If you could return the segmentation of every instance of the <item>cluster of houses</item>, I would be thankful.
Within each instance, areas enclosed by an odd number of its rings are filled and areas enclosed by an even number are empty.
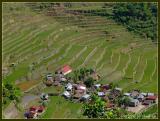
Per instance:
[[[55,73],[55,77],[52,77],[54,76],[50,73],[49,72],[46,76],[46,80],[45,84],[48,86],[60,86],[62,83],[67,81],[66,77],[64,76],[66,75],[72,71],[71,67],[67,65],[66,65],[60,69]],[[26,117],[24,118],[31,119],[36,119],[41,115],[43,114],[46,109],[46,107],[45,106],[41,104],[42,105],[37,106],[33,106],[29,107],[29,109],[25,112],[24,116]],[[44,103],[49,101],[49,95],[51,94],[42,93],[40,96],[41,101]]]
[[[157,96],[153,93],[144,93],[139,91],[141,90],[133,90],[132,92],[128,93],[124,93],[124,96],[126,96],[130,98],[130,104],[129,105],[134,107],[140,105],[138,104],[147,105],[151,105],[151,104],[156,102]]]
[[[46,80],[45,84],[48,86],[53,86],[51,85],[58,86],[62,84],[62,83],[67,81],[69,79],[66,79],[65,75],[66,75],[71,72],[72,72],[72,68],[68,65],[66,65],[56,71],[55,74],[54,78],[53,75],[51,73],[47,74],[46,79]]]
[[[37,106],[33,106],[29,107],[29,108],[25,113],[24,115],[26,119],[36,119],[41,115],[43,114],[46,108],[44,105],[41,105]],[[44,102],[47,102],[49,98],[48,94],[43,93],[40,95],[40,99]]]
[[[122,89],[117,87],[113,89],[110,84],[94,84],[92,87],[88,88],[86,86],[83,81],[82,81],[75,83],[73,81],[72,82],[70,77],[69,79],[66,75],[72,72],[72,68],[68,65],[66,65],[56,71],[54,76],[50,73],[46,75],[46,80],[45,84],[48,86],[58,86],[63,85],[64,87],[64,93],[63,91],[60,95],[64,97],[65,99],[69,99],[76,102],[90,102],[91,100],[91,96],[94,92],[95,93],[105,101],[106,101],[106,109],[109,109],[117,107],[117,103],[116,105],[115,100],[116,99],[121,95],[121,99],[122,98],[128,97],[130,100],[129,104],[126,106],[135,107],[141,104],[144,105],[149,105],[156,102],[157,96],[153,93],[142,93],[138,90],[133,90],[130,92],[126,93],[122,93]],[[27,113],[28,118],[34,118],[41,114],[44,110],[45,109],[43,106],[40,106],[36,107],[30,107],[29,111]],[[47,100],[48,100],[48,94],[44,94],[44,92],[40,97],[42,101]],[[95,74],[94,77],[96,77]]]

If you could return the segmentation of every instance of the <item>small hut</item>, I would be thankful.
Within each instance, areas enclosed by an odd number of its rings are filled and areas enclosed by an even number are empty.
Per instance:
[[[42,93],[40,96],[41,99],[44,100],[48,100],[49,97],[48,94]]]

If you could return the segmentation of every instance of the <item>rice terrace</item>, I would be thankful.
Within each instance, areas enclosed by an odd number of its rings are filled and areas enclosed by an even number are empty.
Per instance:
[[[147,3],[116,3],[108,2],[110,3],[95,2],[91,3],[83,2],[75,3],[77,2],[56,3],[48,2],[14,2],[10,3],[2,2],[2,90],[2,118],[7,119],[49,119],[60,118],[65,119],[69,118],[74,119],[98,118],[115,119],[154,119],[158,118],[158,50],[157,19],[158,3],[151,2]]]

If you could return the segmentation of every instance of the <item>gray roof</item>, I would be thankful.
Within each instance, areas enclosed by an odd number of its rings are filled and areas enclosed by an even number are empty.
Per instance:
[[[140,98],[144,98],[144,95],[141,94],[137,97]]]
[[[148,94],[146,93],[142,93],[140,94],[146,96]]]
[[[95,84],[94,86],[96,87],[100,87],[102,85],[100,84]]]
[[[69,83],[65,86],[67,90],[71,90],[73,87],[71,83]]]
[[[71,96],[69,92],[67,91],[66,91],[62,94],[65,96],[70,97]]]
[[[122,95],[126,96],[130,96],[132,94],[130,93],[125,93]]]
[[[148,96],[154,96],[154,93],[147,93]]]
[[[102,96],[106,94],[103,92],[98,92],[98,96]]]
[[[129,102],[134,102],[135,103],[140,102],[136,99],[131,98],[131,101]]]
[[[88,94],[86,94],[81,97],[86,99],[90,97],[90,95]]]
[[[122,91],[122,88],[120,88],[116,87],[115,90]]]

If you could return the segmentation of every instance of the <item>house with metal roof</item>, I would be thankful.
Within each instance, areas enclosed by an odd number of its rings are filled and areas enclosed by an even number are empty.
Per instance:
[[[72,68],[68,65],[63,66],[61,69],[60,69],[63,74],[66,75],[70,73],[71,71],[72,73]]]
[[[68,91],[72,91],[73,87],[71,83],[68,83],[65,87],[66,90]]]
[[[138,106],[140,102],[138,101],[140,100],[136,99],[130,98],[129,106],[134,107]]]
[[[89,100],[91,95],[87,94],[83,95],[80,99],[80,101],[88,101]]]
[[[64,91],[62,95],[63,96],[66,98],[70,98],[71,96],[71,95],[68,91]]]

